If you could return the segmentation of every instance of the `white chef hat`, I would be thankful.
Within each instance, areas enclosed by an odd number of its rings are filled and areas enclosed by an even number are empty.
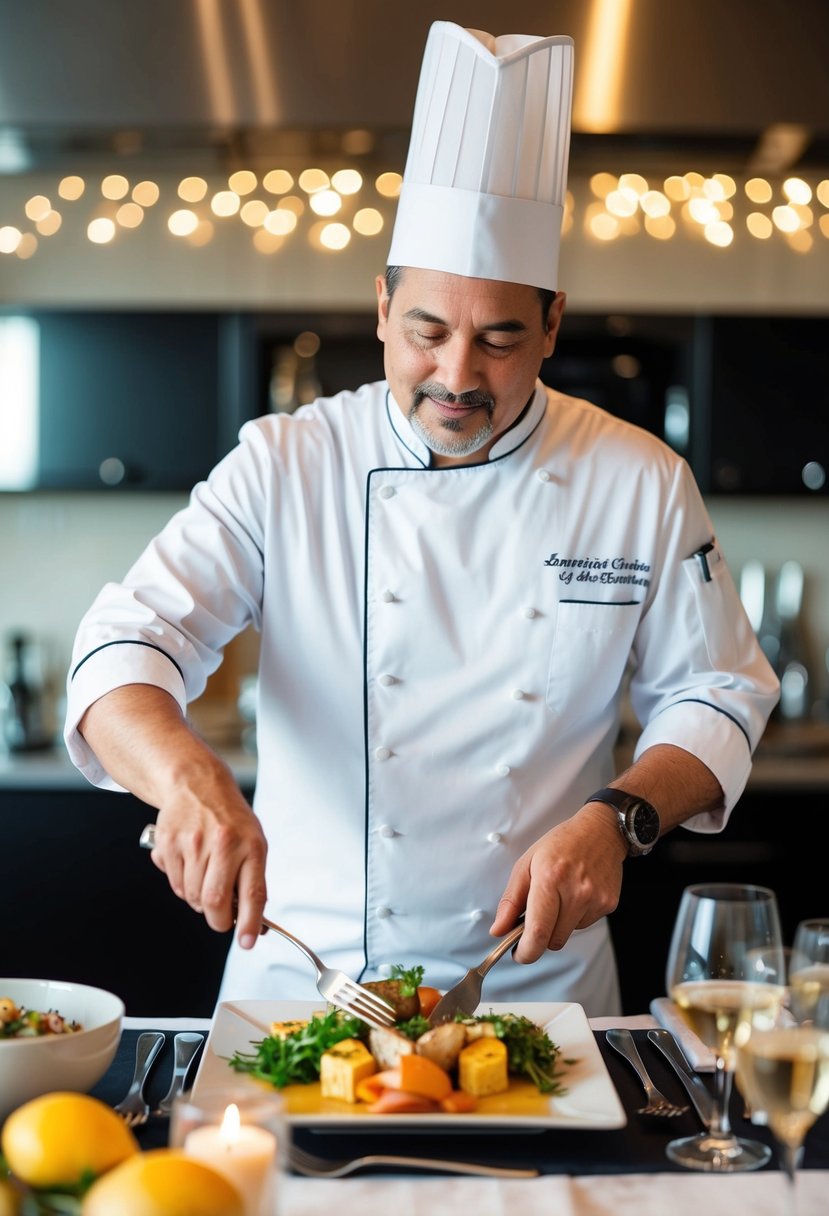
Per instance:
[[[430,29],[420,75],[408,156],[387,264],[439,270],[465,276],[502,280],[556,290],[560,235],[566,189],[572,100],[573,42],[570,37],[495,36],[447,22],[435,22]]]

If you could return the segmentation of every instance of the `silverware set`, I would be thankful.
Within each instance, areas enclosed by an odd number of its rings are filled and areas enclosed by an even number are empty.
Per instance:
[[[174,1040],[174,1070],[169,1090],[156,1108],[151,1107],[143,1093],[153,1065],[167,1040],[163,1032],[142,1032],[137,1039],[134,1073],[130,1087],[122,1100],[113,1107],[120,1114],[129,1128],[144,1125],[151,1115],[169,1118],[175,1097],[185,1089],[190,1068],[205,1037],[201,1034],[189,1032],[176,1033]]]
[[[688,1105],[679,1105],[671,1101],[657,1088],[649,1074],[635,1043],[632,1033],[627,1029],[616,1028],[606,1031],[606,1041],[615,1050],[633,1067],[645,1091],[646,1101],[644,1106],[638,1108],[637,1114],[670,1118],[683,1114],[689,1109]],[[691,1068],[674,1036],[666,1029],[648,1031],[648,1040],[661,1052],[671,1065],[689,1097],[703,1125],[707,1127],[712,1113],[712,1096],[704,1084]]]

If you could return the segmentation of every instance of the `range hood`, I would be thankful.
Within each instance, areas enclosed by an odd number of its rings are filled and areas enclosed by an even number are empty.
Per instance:
[[[828,0],[695,0],[694,5],[667,0],[461,0],[414,6],[398,0],[139,0],[0,0],[0,172],[56,167],[69,158],[121,155],[157,159],[187,150],[218,169],[314,153],[370,157],[402,168],[423,49],[431,20],[446,19],[492,32],[571,33],[576,43],[573,168],[634,158],[639,165],[704,159],[713,168],[727,162],[732,172],[821,168],[829,162],[829,9]]]

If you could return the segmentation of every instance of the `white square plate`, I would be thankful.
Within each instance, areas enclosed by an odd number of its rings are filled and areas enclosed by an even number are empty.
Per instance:
[[[512,1013],[528,1017],[544,1029],[560,1050],[562,1064],[565,1095],[543,1095],[528,1081],[512,1080],[508,1092],[479,1099],[476,1111],[466,1114],[376,1115],[362,1103],[353,1105],[321,1097],[318,1084],[289,1086],[282,1090],[289,1123],[332,1132],[374,1130],[389,1131],[399,1127],[454,1129],[470,1132],[510,1128],[543,1130],[551,1128],[588,1129],[621,1128],[627,1119],[582,1007],[574,1003],[536,1003],[483,1005],[479,1012]],[[311,1002],[250,1000],[219,1004],[193,1087],[194,1098],[204,1089],[242,1087],[262,1088],[263,1082],[231,1069],[227,1061],[236,1051],[251,1052],[253,1044],[267,1036],[271,1022],[308,1018],[321,1007]]]

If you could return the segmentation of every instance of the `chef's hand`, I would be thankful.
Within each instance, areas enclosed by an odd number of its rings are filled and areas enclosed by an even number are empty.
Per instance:
[[[174,698],[161,688],[142,683],[117,687],[89,707],[78,728],[104,768],[116,782],[159,811],[152,860],[167,876],[173,891],[203,915],[214,930],[227,931],[234,922],[234,898],[239,902],[235,915],[238,941],[243,948],[253,947],[260,933],[266,899],[265,862],[267,847],[262,827],[239,789],[227,765],[192,731]]]
[[[238,942],[244,948],[253,947],[261,931],[266,895],[264,870],[267,847],[261,825],[230,775],[222,773],[220,768],[187,788],[175,790],[159,809],[152,860],[166,874],[172,890],[205,918],[213,930],[226,931],[236,921]]]
[[[512,955],[518,963],[533,963],[548,949],[561,950],[574,929],[585,928],[614,910],[618,903],[622,882],[622,870],[627,851],[615,820],[601,804],[591,803],[537,840],[515,863],[490,930],[492,936],[502,936],[513,927],[519,914],[525,910],[525,928]]]

